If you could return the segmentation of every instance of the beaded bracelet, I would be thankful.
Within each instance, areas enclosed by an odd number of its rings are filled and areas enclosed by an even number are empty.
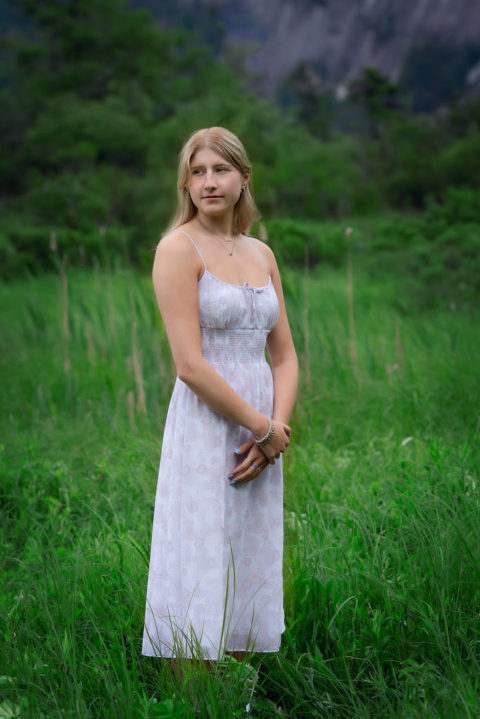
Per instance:
[[[260,447],[266,446],[272,439],[275,433],[275,425],[272,419],[270,422],[269,427],[267,433],[263,437],[259,439],[255,439],[255,443]]]

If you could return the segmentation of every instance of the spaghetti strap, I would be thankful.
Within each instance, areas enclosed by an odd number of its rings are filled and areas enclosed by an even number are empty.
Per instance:
[[[247,235],[246,236],[247,238],[254,247],[261,257],[267,271],[268,278],[269,276],[270,278],[270,271],[267,263],[263,254],[257,245],[255,239]]]
[[[205,272],[207,269],[205,261],[197,245],[190,235],[185,231],[183,230],[177,230],[175,231],[180,232],[186,236],[191,242],[195,248],[199,256],[202,261],[204,268]]]

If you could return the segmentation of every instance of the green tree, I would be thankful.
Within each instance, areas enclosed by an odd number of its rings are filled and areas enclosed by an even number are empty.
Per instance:
[[[350,82],[350,97],[352,102],[362,107],[366,115],[370,137],[377,138],[381,135],[382,127],[403,108],[401,97],[401,89],[399,85],[392,83],[389,79],[374,68],[369,67],[364,69],[362,75]]]
[[[465,79],[468,72],[480,59],[480,43],[468,43],[460,46],[451,44],[435,39],[431,39],[420,45],[413,46],[408,54],[399,80],[411,99],[414,109],[421,112],[434,112],[437,108],[447,106],[460,99],[465,92]]]
[[[277,100],[283,105],[292,109],[295,116],[313,135],[325,140],[329,139],[334,115],[332,96],[323,89],[321,73],[316,71],[315,67],[305,62],[300,62],[286,77],[277,91]]]
[[[3,136],[9,139],[0,156],[0,183],[4,197],[14,200],[14,212],[21,211],[34,222],[79,227],[92,224],[119,223],[135,226],[143,212],[136,201],[139,186],[147,169],[150,147],[159,123],[175,114],[179,105],[188,101],[197,93],[202,94],[210,87],[212,58],[210,50],[197,44],[182,30],[158,28],[147,11],[130,11],[122,0],[46,0],[42,2],[16,0],[16,5],[22,7],[29,22],[24,31],[12,33],[5,44],[3,59],[3,97],[6,109],[1,118]],[[114,168],[122,181],[118,183],[107,168]],[[102,202],[91,201],[96,193],[102,196]],[[71,189],[70,202],[65,195],[66,187]]]

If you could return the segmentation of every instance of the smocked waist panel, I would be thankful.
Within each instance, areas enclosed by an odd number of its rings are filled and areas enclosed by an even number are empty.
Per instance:
[[[222,330],[211,328],[201,328],[202,342],[202,350],[205,360],[212,363],[250,362],[254,363],[265,362],[265,347],[267,331],[260,329],[240,329]]]

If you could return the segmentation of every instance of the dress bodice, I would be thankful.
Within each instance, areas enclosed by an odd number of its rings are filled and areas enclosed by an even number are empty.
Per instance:
[[[204,358],[212,364],[237,362],[248,363],[261,361],[265,363],[265,345],[267,336],[278,321],[279,307],[277,295],[265,259],[252,238],[246,237],[262,258],[268,277],[267,284],[259,287],[251,286],[246,282],[241,286],[222,280],[208,270],[205,261],[199,248],[191,236],[185,230],[178,230],[189,239],[202,261],[204,271],[198,282],[198,301],[199,321],[202,337],[202,350]]]
[[[279,310],[277,295],[270,277],[267,284],[262,287],[254,287],[245,282],[242,286],[225,282],[206,270],[199,281],[199,314],[200,326],[202,330],[206,328],[221,330],[242,329],[256,329],[271,332],[278,319]]]
[[[213,364],[236,362],[247,363],[265,361],[264,351],[267,336],[278,320],[279,310],[277,295],[270,276],[267,284],[262,287],[252,287],[247,283],[236,285],[224,282],[206,270],[199,281],[199,317],[202,336],[202,349],[204,358]]]

